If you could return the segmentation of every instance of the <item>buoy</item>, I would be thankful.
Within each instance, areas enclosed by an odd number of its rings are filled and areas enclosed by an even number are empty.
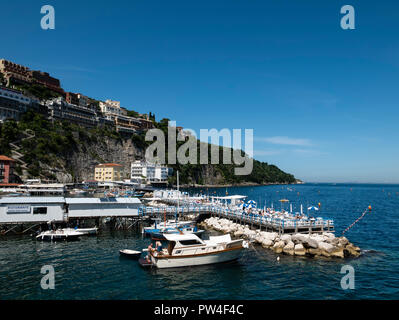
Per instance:
[[[319,201],[318,205],[320,209],[321,206],[321,203]]]
[[[280,261],[280,257],[278,255],[277,260],[278,261]]]
[[[370,204],[368,208],[370,212],[371,210],[372,212],[372,208]]]

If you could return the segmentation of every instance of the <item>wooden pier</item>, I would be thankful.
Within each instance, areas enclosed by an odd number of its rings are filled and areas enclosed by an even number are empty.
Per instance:
[[[258,214],[246,214],[239,210],[233,210],[218,206],[207,206],[197,205],[199,206],[165,207],[143,207],[139,208],[139,216],[149,218],[159,218],[161,219],[166,216],[193,215],[209,214],[216,217],[229,219],[237,223],[248,225],[253,228],[254,227],[264,231],[277,232],[280,234],[307,233],[313,233],[334,232],[334,221],[330,219],[319,218],[315,219],[301,219],[277,217],[274,218]]]

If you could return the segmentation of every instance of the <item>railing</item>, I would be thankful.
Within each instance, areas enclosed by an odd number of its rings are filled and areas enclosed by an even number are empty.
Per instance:
[[[264,216],[257,214],[246,214],[239,210],[233,210],[218,206],[190,205],[191,206],[171,207],[143,207],[139,209],[139,216],[166,214],[192,214],[209,213],[239,221],[262,226],[275,228],[284,230],[284,229],[323,228],[329,229],[334,227],[334,221],[331,219],[325,219],[319,218],[315,220],[300,220],[295,218],[271,217]]]

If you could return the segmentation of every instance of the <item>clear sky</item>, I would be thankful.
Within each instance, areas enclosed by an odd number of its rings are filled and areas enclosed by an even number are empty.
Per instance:
[[[52,1],[20,0],[1,3],[0,35],[0,57],[44,71],[60,79],[65,90],[82,93],[98,99],[119,99],[124,107],[141,112],[154,112],[158,119],[168,117],[179,125],[195,130],[217,128],[255,129],[255,159],[272,163],[306,181],[341,182],[399,182],[399,89],[399,5],[398,1],[274,0],[216,0],[86,1],[64,0]],[[45,31],[40,28],[40,7],[45,4],[54,5],[56,15],[56,29]],[[354,5],[356,16],[356,30],[344,30],[340,28],[341,7],[347,4]]]

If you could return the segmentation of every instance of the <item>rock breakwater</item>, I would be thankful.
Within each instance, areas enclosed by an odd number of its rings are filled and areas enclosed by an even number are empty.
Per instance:
[[[347,237],[337,237],[332,233],[326,232],[322,234],[286,234],[280,235],[275,232],[269,232],[257,230],[251,230],[248,225],[241,225],[233,222],[227,219],[212,217],[200,223],[200,226],[207,229],[212,229],[226,234],[228,233],[237,238],[242,238],[253,241],[265,248],[272,249],[275,253],[279,253],[290,255],[316,257],[333,257],[338,258],[359,257],[361,249],[348,241]]]

